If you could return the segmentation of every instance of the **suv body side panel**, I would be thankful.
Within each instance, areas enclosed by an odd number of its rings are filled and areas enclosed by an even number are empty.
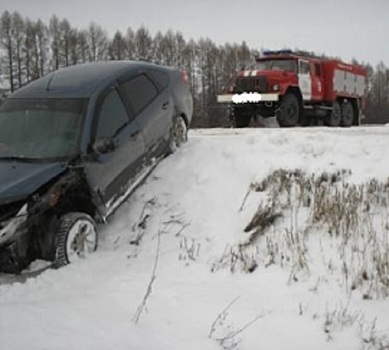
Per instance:
[[[185,84],[181,81],[179,72],[174,72],[172,75],[172,92],[177,116],[178,115],[183,115],[187,118],[188,126],[191,122],[193,111],[193,98],[190,92],[189,85]]]

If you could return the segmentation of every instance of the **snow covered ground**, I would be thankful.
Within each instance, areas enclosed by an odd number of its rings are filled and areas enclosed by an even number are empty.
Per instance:
[[[191,130],[187,144],[174,155],[163,160],[148,179],[101,229],[99,249],[90,259],[58,270],[50,270],[25,278],[0,275],[0,349],[143,349],[147,350],[276,349],[389,349],[389,245],[388,172],[389,126],[344,129],[315,128],[275,129],[227,129]],[[266,212],[271,202],[277,219],[244,231],[256,213]],[[332,208],[320,214],[319,198],[324,193],[340,199],[325,208]],[[343,206],[337,204],[351,193],[354,197]],[[43,263],[37,262],[31,268],[39,268]],[[358,198],[366,202],[358,207]]]

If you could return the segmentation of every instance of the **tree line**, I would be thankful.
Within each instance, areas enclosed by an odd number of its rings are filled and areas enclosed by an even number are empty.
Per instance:
[[[117,31],[111,39],[105,30],[98,24],[92,23],[85,29],[74,28],[67,19],[61,19],[54,15],[50,18],[48,25],[40,20],[35,21],[23,17],[17,12],[10,13],[6,11],[1,14],[0,21],[0,76],[3,80],[0,85],[7,85],[11,92],[30,82],[62,67],[100,60],[143,60],[160,64],[180,67],[188,73],[191,91],[194,97],[194,114],[193,121],[194,127],[209,127],[226,125],[226,109],[216,103],[216,95],[222,92],[232,81],[238,68],[252,64],[258,51],[248,47],[246,42],[218,45],[208,38],[186,40],[180,32],[169,30],[165,33],[159,32],[153,35],[143,26],[134,31],[130,26],[125,32]],[[381,62],[377,67],[367,66],[369,74],[369,90],[366,113],[368,122],[382,123],[389,122],[389,69]]]

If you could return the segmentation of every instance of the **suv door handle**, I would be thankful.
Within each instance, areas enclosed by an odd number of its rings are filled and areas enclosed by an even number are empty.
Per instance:
[[[169,105],[169,101],[167,101],[163,103],[162,108],[162,109],[166,110],[167,109]]]

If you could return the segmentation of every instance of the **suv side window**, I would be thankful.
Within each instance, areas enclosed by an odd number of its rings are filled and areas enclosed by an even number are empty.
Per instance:
[[[158,91],[156,87],[152,81],[144,75],[140,75],[126,82],[122,86],[123,90],[133,109],[135,114],[138,114],[142,110],[158,95]]]
[[[119,95],[116,90],[113,90],[108,93],[103,102],[100,108],[98,116],[98,122],[97,126],[96,139],[101,138],[107,138],[115,136],[118,131],[129,121],[127,112]]]

